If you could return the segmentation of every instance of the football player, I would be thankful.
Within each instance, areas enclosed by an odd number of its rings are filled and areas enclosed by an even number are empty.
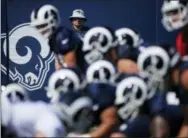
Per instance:
[[[181,55],[182,57],[188,55],[188,1],[184,0],[176,0],[178,1],[170,0],[164,0],[161,10],[162,14],[162,23],[166,30],[170,32],[176,30],[181,29],[180,33],[177,35],[176,42],[176,47],[178,51]]]
[[[57,71],[52,74],[49,79],[48,83],[48,87],[46,88],[47,92],[47,97],[50,98],[51,103],[55,103],[59,102],[59,97],[64,93],[73,92],[71,91],[83,93],[83,91],[85,87],[86,83],[84,78],[86,77],[84,76],[79,68],[64,68],[62,69]]]
[[[27,91],[20,85],[16,83],[12,83],[10,84],[9,84],[2,90],[1,101],[5,101],[5,100],[13,104],[18,102],[22,102],[27,101],[29,100],[29,96]]]
[[[12,105],[10,110],[5,110],[8,112],[2,112],[2,125],[9,129],[10,131],[15,133],[18,137],[49,137],[66,136],[66,131],[65,124],[60,121],[67,120],[69,119],[65,118],[64,119],[65,115],[60,117],[62,117],[61,119],[53,112],[49,109],[47,104],[43,102],[36,102],[26,101],[28,102],[14,104]]]
[[[186,73],[187,71],[187,61],[181,59],[179,54],[173,46],[166,44],[162,44],[158,46],[150,46],[143,51],[138,57],[137,61],[139,70],[144,74],[141,75],[149,76],[148,85],[151,90],[152,90],[150,94],[155,96],[154,92],[162,92],[166,93],[166,101],[165,99],[161,97],[159,101],[163,102],[164,101],[168,103],[169,104],[165,107],[167,108],[161,107],[160,107],[160,103],[155,105],[159,105],[157,108],[161,108],[163,112],[171,112],[168,107],[172,107],[171,105],[172,103],[176,105],[177,105],[175,111],[179,110],[178,104],[179,104],[177,97],[179,98],[180,102],[181,105],[185,105],[184,108],[185,113],[184,118],[184,122],[183,126],[182,131],[179,135],[180,136],[186,136],[187,132],[187,125],[186,123],[187,119],[186,110],[187,112],[186,105],[187,105],[186,100],[188,96],[187,95],[187,86],[188,77]],[[167,131],[165,132],[164,130],[167,130],[168,125],[167,125],[167,121],[165,118],[166,114],[163,114],[165,116],[161,116],[159,113],[159,116],[154,119],[152,123],[155,122],[155,125],[151,125],[155,127],[155,132],[153,131],[156,135],[161,137],[163,136],[167,136]],[[161,129],[160,130],[160,125],[166,126],[163,130]],[[173,119],[173,114],[168,114],[168,118],[172,117]],[[168,93],[168,91],[175,91],[172,93]],[[164,95],[159,93],[158,93],[158,95]],[[173,126],[175,125],[170,125]]]
[[[1,96],[1,104],[2,106],[1,110],[3,114],[7,114],[11,109],[12,105],[16,104],[17,103],[22,103],[30,100],[29,99],[28,93],[23,87],[16,83],[12,83],[10,84],[9,84],[5,87],[4,88],[2,91]],[[2,116],[2,122],[5,121],[6,121],[6,115]]]
[[[61,25],[61,20],[58,9],[52,5],[45,5],[41,7],[32,11],[31,16],[31,26],[33,27],[47,39],[49,40],[49,45],[51,49],[55,54],[55,66],[57,70],[62,68],[63,66],[67,66],[72,67],[76,65],[76,62],[75,51],[79,46],[81,42],[80,41],[80,40],[74,32]]]
[[[118,73],[113,79],[112,81],[116,84],[115,97],[115,105],[117,108],[119,118],[121,122],[118,128],[115,132],[116,133],[112,133],[111,137],[149,137],[149,129],[150,119],[147,115],[143,110],[144,104],[147,99],[147,95],[148,89],[146,84],[142,78],[137,75],[131,74]]]
[[[56,103],[61,102],[66,104],[67,108],[71,108],[73,109],[69,109],[71,116],[72,114],[73,126],[68,136],[73,137],[79,137],[86,136],[90,137],[96,135],[97,137],[100,133],[100,131],[97,133],[92,132],[92,134],[88,133],[93,125],[94,124],[94,120],[93,115],[94,115],[92,107],[93,107],[93,99],[88,104],[89,98],[89,94],[85,92],[85,89],[86,83],[83,76],[80,74],[82,74],[78,68],[65,68],[60,70],[53,73],[49,80],[48,90],[47,95],[51,98],[51,102]],[[82,95],[83,97],[79,99],[78,100],[76,95]],[[83,106],[88,108],[84,108],[84,110],[78,108],[82,108]]]
[[[95,129],[88,134],[92,137],[102,137],[109,136],[110,134],[116,126],[118,121],[117,115],[117,111],[114,105],[115,95],[115,87],[110,82],[110,81],[114,75],[115,75],[116,71],[113,65],[113,64],[108,61],[104,60],[98,60],[89,66],[86,73],[86,78],[87,82],[86,93],[92,98],[93,102],[93,108],[95,116],[95,121],[93,125],[94,127],[95,125]]]

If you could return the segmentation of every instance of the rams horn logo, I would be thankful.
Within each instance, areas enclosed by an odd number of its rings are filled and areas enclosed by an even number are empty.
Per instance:
[[[43,85],[48,72],[50,69],[50,64],[54,59],[54,55],[50,51],[50,50],[47,39],[43,38],[36,30],[30,27],[29,23],[25,23],[17,26],[12,29],[9,33],[9,45],[10,49],[9,60],[10,67],[9,70],[10,77],[13,81],[18,83],[30,91],[33,91],[41,88]],[[6,49],[7,44],[6,43],[6,38],[5,34],[1,34],[1,46],[2,59],[6,59],[7,54]],[[1,67],[1,71],[6,74],[7,72],[5,61],[6,60],[2,60]]]

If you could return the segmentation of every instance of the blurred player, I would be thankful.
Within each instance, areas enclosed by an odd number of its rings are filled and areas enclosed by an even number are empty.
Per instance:
[[[95,117],[95,121],[93,125],[96,128],[88,134],[92,137],[102,137],[109,136],[110,134],[116,126],[118,121],[116,108],[115,108],[114,104],[115,96],[115,88],[110,82],[110,81],[114,75],[115,75],[116,71],[113,65],[113,64],[108,61],[104,60],[99,60],[90,65],[86,73],[86,78],[87,82],[86,93],[92,98],[93,102],[93,108]]]
[[[59,98],[61,95],[62,94],[70,92],[75,92],[84,93],[82,92],[85,87],[86,83],[84,79],[84,77],[80,69],[78,68],[65,68],[63,69],[62,69],[53,73],[50,77],[48,83],[48,87],[46,88],[47,92],[47,97],[50,98],[52,104],[53,103],[57,103],[59,100]]]
[[[94,27],[88,31],[85,35],[84,39],[83,40],[83,45],[82,52],[84,55],[84,62],[86,62],[86,66],[84,70],[85,72],[88,67],[88,66],[97,61],[100,60],[104,59],[109,61],[115,64],[116,60],[116,51],[114,51],[116,46],[115,43],[115,37],[113,33],[114,33],[112,29],[108,27]]]
[[[166,30],[170,32],[179,29],[181,29],[180,33],[177,35],[176,42],[176,47],[178,51],[181,55],[182,57],[188,55],[188,1],[184,0],[176,0],[178,1],[172,0],[164,0],[161,10],[162,14],[162,23]]]
[[[125,28],[120,28],[115,32],[118,42],[119,47],[118,48],[118,57],[117,66],[118,72],[131,73],[138,73],[139,71],[136,64],[136,59],[140,50],[139,47],[144,44],[142,43],[144,42],[140,35],[135,31],[129,28],[123,27]]]
[[[8,86],[4,86],[2,87],[1,100],[1,114],[7,114],[11,108],[12,105],[17,103],[24,102],[28,101],[29,99],[28,93],[23,87],[16,83],[12,83],[10,84],[6,85]],[[5,116],[3,116],[1,117],[2,121],[2,125],[1,123],[2,129],[2,136],[7,137],[16,137],[16,136],[15,132],[13,132],[5,126],[3,125],[7,120],[6,121],[7,117]]]
[[[49,45],[51,49],[55,54],[55,66],[57,70],[62,68],[63,66],[67,66],[71,67],[75,66],[77,61],[76,60],[75,52],[76,50],[80,45],[81,41],[76,34],[72,31],[61,25],[61,20],[58,9],[55,7],[51,5],[45,5],[41,7],[32,11],[31,16],[31,26],[33,27],[47,39],[49,40]]]
[[[61,122],[64,121],[68,120],[63,113],[60,119],[54,112],[49,109],[47,104],[43,102],[32,102],[28,101],[28,102],[13,104],[15,105],[11,105],[11,109],[6,112],[2,112],[2,120],[3,124],[2,125],[4,126],[12,132],[13,132],[19,137],[49,137],[66,136],[66,131],[65,124]]]
[[[110,136],[113,137],[149,137],[149,130],[150,118],[144,112],[142,108],[143,108],[144,104],[147,99],[147,93],[148,89],[146,84],[142,78],[141,78],[137,75],[129,75],[121,73],[119,73],[114,77],[113,81],[116,85],[115,98],[115,105],[117,108],[118,114],[121,122],[119,128]]]
[[[3,91],[2,89],[1,100],[1,101],[6,100],[11,103],[14,104],[14,103],[27,101],[29,100],[29,96],[28,93],[23,87],[16,83],[10,83],[12,84],[8,84],[4,89]]]
[[[70,113],[72,116],[73,122],[73,126],[68,136],[72,137],[77,136],[81,136],[79,137],[86,136],[90,136],[87,134],[83,134],[89,132],[90,129],[93,125],[93,108],[92,110],[93,104],[93,100],[90,101],[90,98],[87,96],[88,94],[84,92],[86,86],[82,74],[78,68],[64,68],[64,69],[57,71],[53,73],[49,80],[47,95],[51,98],[51,102],[56,103],[61,102],[66,104],[70,111]],[[79,100],[79,95],[83,96]],[[82,111],[82,107],[87,107],[85,108]]]
[[[188,62],[184,60],[181,60],[179,53],[176,51],[175,47],[172,46],[167,44],[162,44],[158,46],[150,46],[146,48],[143,51],[138,57],[137,61],[139,70],[143,73],[141,75],[150,76],[148,81],[149,87],[152,91],[149,92],[151,92],[155,95],[153,92],[165,92],[167,96],[166,100],[163,98],[159,98],[162,103],[163,106],[165,100],[167,103],[173,103],[172,102],[176,104],[179,109],[178,104],[184,105],[184,112],[185,110],[183,129],[182,134],[186,137],[187,127],[186,121],[187,119],[187,113],[186,115],[187,110],[186,108],[188,95],[187,90],[188,77],[187,73],[188,65],[187,67]],[[160,125],[167,126],[165,119],[166,116],[161,116],[162,117],[161,119],[157,118],[155,119],[158,119],[153,121],[157,123],[157,125],[151,125],[159,128],[156,128],[154,134],[158,135],[162,135],[159,137],[165,136],[167,135],[165,131],[164,130],[166,129],[160,129]],[[172,112],[172,110],[168,110],[170,106],[166,105],[166,109],[158,104],[160,106],[156,108],[161,108],[164,112],[164,110],[167,110],[167,112]],[[168,94],[168,91],[173,91],[176,92],[172,94]],[[173,114],[168,114],[169,116],[167,118],[173,117]],[[180,103],[178,103],[178,97],[180,101]],[[176,113],[177,110],[175,108],[174,108]],[[156,130],[160,130],[160,134],[158,131]],[[170,102],[169,101],[169,96],[170,97]],[[160,95],[164,95],[162,94],[157,94]]]

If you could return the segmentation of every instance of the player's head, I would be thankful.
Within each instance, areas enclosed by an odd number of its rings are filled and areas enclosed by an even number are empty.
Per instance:
[[[47,96],[51,99],[51,102],[58,102],[58,99],[61,94],[67,93],[72,91],[77,92],[81,90],[84,86],[83,76],[78,68],[65,68],[63,69],[62,69],[53,73],[50,77],[48,84],[47,92]]]
[[[168,54],[163,48],[159,46],[154,46],[154,45],[146,48],[140,53],[137,60],[137,64],[139,69],[141,73],[143,73],[148,76],[153,76],[155,75],[157,77],[162,78],[166,75],[169,68],[170,59]]]
[[[58,9],[52,5],[45,5],[41,7],[32,11],[30,19],[31,21],[31,26],[36,28],[43,36],[47,38],[51,37],[51,36],[56,30],[59,26],[61,21]]]
[[[163,78],[164,77],[168,74],[170,68],[174,68],[179,62],[180,60],[180,56],[178,52],[176,50],[174,46],[167,44],[162,44],[158,45],[152,45],[146,48],[139,54],[137,62],[138,67],[140,71],[152,76]]]
[[[64,111],[68,112],[72,120],[73,125],[72,126],[73,131],[79,133],[85,133],[89,130],[93,123],[93,113],[92,108],[93,104],[91,99],[87,96],[83,95],[82,93],[74,92],[68,92],[70,93],[65,93],[65,94],[60,96],[59,103],[60,103],[59,105],[63,107]]]
[[[97,82],[102,83],[109,83],[112,77],[115,75],[116,71],[113,65],[109,62],[105,60],[99,60],[95,62],[88,67],[86,74],[86,78],[88,83],[94,83],[92,82],[96,83],[94,82],[99,83]]]
[[[131,47],[135,48],[139,46],[143,43],[143,40],[138,33],[138,32],[135,31],[129,28],[123,27],[125,28],[120,28],[116,30],[115,34],[118,40],[119,45],[122,46],[127,45]]]
[[[161,10],[162,14],[162,23],[165,28],[167,31],[171,31],[179,29],[186,25],[188,22],[188,2],[185,0],[165,0],[163,3]]]
[[[111,79],[112,79],[116,72],[115,68],[114,67],[110,62],[103,60],[99,60],[90,65],[88,69],[87,70],[86,75],[86,79],[88,83],[87,84],[87,91],[90,96],[94,99],[95,99],[96,102],[100,103],[104,103],[107,101],[113,101],[113,99],[110,99],[115,97],[110,95],[115,92],[114,91],[115,87],[112,82],[111,84]],[[107,100],[103,99],[104,94],[109,96]],[[108,94],[105,94],[106,93]]]
[[[149,99],[153,97],[154,94],[158,91],[163,91],[164,89],[164,81],[172,69],[173,68],[177,66],[180,61],[180,54],[178,53],[173,45],[165,44],[162,44],[158,45],[152,45],[144,49],[139,55],[137,61],[137,65],[140,71],[140,75],[146,79],[149,90],[148,97]]]
[[[133,114],[133,110],[136,108],[137,108],[143,104],[147,97],[147,86],[143,79],[137,76],[129,75],[118,74],[114,81],[117,83],[116,94],[115,100],[115,104],[117,107],[119,116],[123,119],[127,119]],[[130,108],[131,106],[131,110]]]
[[[113,45],[114,39],[112,34],[110,30],[104,27],[92,27],[85,35],[83,41],[83,47],[82,49],[86,54],[85,58],[88,64],[90,64],[98,60],[103,59],[105,54],[109,51],[109,49],[113,47]]]
[[[8,84],[2,92],[2,98],[6,98],[10,103],[14,103],[23,102],[29,100],[28,92],[21,86],[19,84],[15,83],[10,83],[12,84]]]
[[[85,17],[85,12],[81,9],[76,9],[72,12],[72,16],[69,17],[70,21],[71,21],[74,28],[74,29],[78,29],[83,27],[85,24],[87,20],[86,15]]]

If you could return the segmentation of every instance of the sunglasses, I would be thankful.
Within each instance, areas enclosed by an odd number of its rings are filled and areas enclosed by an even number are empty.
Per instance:
[[[73,21],[78,20],[85,21],[85,19],[81,18],[72,18]]]

